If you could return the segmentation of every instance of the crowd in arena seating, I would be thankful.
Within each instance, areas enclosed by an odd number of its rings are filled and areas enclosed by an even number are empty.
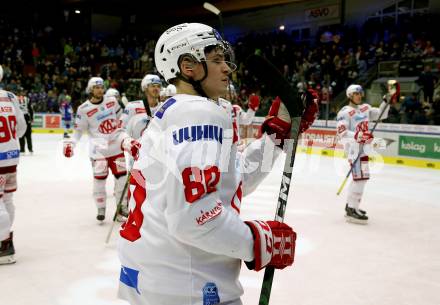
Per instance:
[[[137,98],[140,93],[138,86],[133,80],[142,78],[146,73],[155,73],[154,60],[154,40],[144,39],[134,35],[127,35],[116,39],[80,41],[66,37],[57,37],[50,27],[37,31],[28,31],[10,25],[1,35],[0,61],[4,70],[4,78],[0,86],[18,94],[27,94],[36,112],[58,112],[60,103],[67,97],[71,98],[75,109],[85,98],[84,87],[90,76],[99,75],[103,77],[108,88],[113,87],[126,94],[129,99]],[[238,69],[231,76],[237,90],[237,102],[246,108],[247,96],[253,92],[259,92],[263,97],[261,106],[256,115],[266,115],[271,100],[249,74],[245,66],[245,60],[248,55],[255,53],[263,55],[276,65],[295,88],[299,81],[319,91],[322,96],[331,98],[344,91],[347,86],[365,75],[381,61],[398,59],[412,61],[430,58],[440,58],[439,46],[425,33],[403,32],[384,30],[368,33],[368,39],[359,40],[360,33],[348,29],[341,28],[337,30],[323,31],[316,41],[296,41],[294,36],[286,32],[276,32],[261,34],[251,33],[236,40],[233,46],[235,52]],[[392,109],[389,122],[439,125],[440,83],[435,73],[432,73],[433,99],[425,103],[417,93],[402,98],[398,108]],[[334,106],[330,106],[329,119],[334,118],[338,110]],[[425,87],[422,71],[415,71],[420,78],[421,87]]]

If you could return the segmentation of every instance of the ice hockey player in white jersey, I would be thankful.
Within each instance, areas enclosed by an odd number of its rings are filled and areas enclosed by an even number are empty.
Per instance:
[[[148,74],[141,80],[141,89],[145,96],[145,99],[141,100],[137,100],[129,102],[123,112],[121,119],[122,128],[126,130],[127,127],[131,119],[137,115],[138,115],[136,121],[138,123],[144,120],[138,118],[143,117],[149,120],[149,117],[154,115],[157,110],[163,104],[159,102],[161,87],[161,81],[159,76],[152,74]],[[146,129],[146,125],[142,127],[142,130],[133,130],[133,133],[140,134],[145,127]],[[131,127],[138,125],[131,123]]]
[[[378,108],[362,103],[363,89],[360,85],[352,84],[346,90],[346,95],[348,99],[348,105],[344,106],[337,114],[337,136],[345,146],[348,153],[348,160],[353,168],[352,173],[352,181],[348,189],[347,203],[345,208],[347,221],[360,224],[367,224],[368,218],[365,211],[360,209],[360,205],[366,182],[370,178],[368,161],[369,162],[368,152],[373,151],[371,146],[374,136],[369,130],[369,122],[378,120],[381,112],[384,110],[381,119],[387,118],[389,109],[389,106],[386,101],[390,99],[391,103],[395,103],[399,94],[399,84],[395,81],[389,81],[388,86],[389,90],[389,94],[385,95],[384,99]],[[357,162],[353,164],[356,159],[359,153],[360,154]]]
[[[162,105],[141,138],[140,158],[134,164],[130,184],[129,217],[121,227],[118,248],[121,265],[119,296],[133,305],[175,305],[242,304],[240,300],[243,290],[238,280],[242,260],[252,269],[260,270],[269,265],[282,269],[292,264],[296,235],[287,224],[274,221],[243,221],[240,217],[241,198],[253,191],[269,172],[274,158],[282,152],[274,143],[289,137],[291,122],[286,108],[279,99],[273,105],[272,116],[263,123],[264,130],[273,135],[271,139],[266,133],[239,154],[236,145],[233,141],[232,121],[217,100],[226,92],[229,75],[236,67],[230,62],[231,52],[229,46],[213,28],[199,23],[191,23],[174,26],[163,33],[156,44],[155,61],[158,70],[167,81],[175,85],[178,93]]]
[[[83,133],[87,131],[89,138],[89,154],[92,165],[94,178],[93,181],[93,197],[98,210],[97,219],[101,222],[105,219],[106,201],[106,180],[110,169],[115,178],[114,191],[116,202],[121,198],[127,174],[126,163],[123,151],[126,151],[136,159],[140,145],[137,141],[127,135],[119,126],[119,120],[122,110],[115,98],[111,96],[104,97],[104,90],[103,79],[99,77],[92,77],[88,82],[86,92],[90,98],[79,106],[76,114],[73,138],[64,140],[64,155],[72,158],[75,147],[79,141]]]
[[[225,96],[230,98],[230,100],[222,98],[218,98],[220,103],[227,111],[231,113],[233,125],[234,135],[234,142],[236,141],[240,142],[240,125],[250,125],[255,117],[255,114],[259,107],[260,101],[259,97],[254,94],[249,95],[248,110],[244,111],[239,105],[231,103],[235,98],[236,95],[234,86],[231,83],[228,88],[228,94]]]
[[[0,265],[5,264],[10,264],[16,262],[14,257],[15,251],[13,241],[13,235],[11,229],[14,220],[15,212],[15,208],[13,202],[13,193],[17,188],[17,168],[20,153],[19,149],[18,138],[23,136],[27,127],[24,115],[20,109],[17,97],[12,93],[4,90],[0,90],[0,119],[1,123],[0,134]],[[3,70],[0,64],[0,83],[3,76]]]

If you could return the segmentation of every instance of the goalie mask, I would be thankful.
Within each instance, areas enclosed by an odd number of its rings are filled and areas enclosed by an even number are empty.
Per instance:
[[[161,35],[156,45],[155,52],[155,64],[160,74],[164,77],[167,82],[172,79],[179,78],[194,85],[194,80],[190,81],[183,78],[180,74],[179,65],[185,54],[189,56],[195,61],[203,64],[205,69],[205,74],[207,74],[205,53],[217,49],[223,52],[226,62],[232,71],[236,70],[236,65],[232,63],[233,59],[233,52],[228,42],[224,41],[218,32],[210,26],[198,23],[184,23],[170,28]]]

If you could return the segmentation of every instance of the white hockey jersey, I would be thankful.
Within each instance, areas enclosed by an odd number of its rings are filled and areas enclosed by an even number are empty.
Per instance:
[[[132,101],[127,104],[121,116],[121,125],[124,130],[127,126],[129,122],[135,115],[140,114],[144,114],[147,119],[149,120],[144,104],[142,100],[135,100],[137,101]],[[154,107],[150,107],[151,113],[154,117],[155,112],[160,108],[163,103],[157,103],[159,104]]]
[[[229,101],[219,97],[219,102],[221,106],[222,106],[231,114],[234,133],[234,141],[240,141],[240,125],[250,125],[255,117],[255,111],[249,108],[246,113],[239,105],[234,105]]]
[[[253,261],[253,239],[250,229],[239,217],[242,196],[252,192],[270,171],[274,159],[281,151],[266,135],[248,146],[242,153],[237,153],[237,145],[232,143],[233,134],[231,117],[215,102],[202,97],[178,94],[166,101],[158,111],[141,138],[141,151],[139,160],[134,163],[129,191],[131,195],[129,203],[130,213],[126,223],[121,228],[118,249],[122,267],[119,296],[139,305],[148,292],[185,297],[193,304],[203,305],[203,294],[206,289],[215,287],[221,302],[238,299],[243,291],[238,279],[242,260]]]
[[[89,145],[89,156],[93,159],[103,158],[117,155],[122,152],[121,144],[123,139],[129,136],[119,127],[119,120],[122,110],[116,99],[113,97],[108,97],[98,104],[94,104],[89,100],[86,101],[78,107],[74,128],[75,132],[73,138],[74,142],[78,143],[83,133],[87,132],[90,138]]]
[[[27,125],[23,114],[21,110],[16,96],[12,93],[4,90],[0,90],[0,167],[5,167],[17,165],[19,161],[19,155],[20,153],[18,139],[23,136],[26,131]]]
[[[371,126],[368,126],[369,122],[378,120],[380,114],[385,107],[387,107],[382,115],[381,119],[386,119],[389,111],[389,106],[383,101],[379,107],[379,109],[368,104],[362,104],[355,107],[348,105],[344,106],[337,114],[337,136],[345,146],[347,152],[348,150],[348,159],[351,160],[356,159],[359,149],[368,150],[370,144],[364,144],[361,149],[360,146],[356,141],[354,137],[355,135],[356,127],[360,124],[364,124],[371,129]]]

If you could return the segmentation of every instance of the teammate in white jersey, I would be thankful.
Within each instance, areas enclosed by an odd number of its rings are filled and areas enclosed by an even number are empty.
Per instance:
[[[231,102],[235,100],[234,94],[235,90],[231,83],[229,86],[228,94],[226,95],[226,99],[220,98],[219,101],[221,105],[231,113],[233,125],[234,135],[234,142],[236,141],[240,142],[240,125],[250,125],[255,117],[255,114],[259,107],[260,101],[258,96],[252,93],[249,97],[248,107],[249,107],[247,111],[245,111],[238,105]]]
[[[286,107],[278,100],[272,114],[263,125],[266,131],[273,134],[271,139],[265,132],[263,137],[255,141],[241,153],[237,153],[237,145],[233,142],[232,119],[216,100],[226,92],[229,75],[235,67],[229,60],[231,54],[229,46],[213,28],[202,24],[192,23],[177,25],[164,32],[158,41],[155,50],[155,60],[157,68],[167,81],[175,85],[178,93],[163,104],[142,136],[139,160],[134,163],[130,184],[129,217],[121,228],[118,250],[122,266],[120,277],[119,296],[133,305],[175,305],[242,304],[240,300],[243,290],[238,280],[242,260],[252,269],[259,270],[270,264],[279,269],[292,265],[296,235],[287,224],[271,221],[242,221],[239,216],[242,196],[251,193],[269,172],[274,158],[280,154],[281,148],[275,147],[273,139],[283,140],[289,136],[291,124]]]
[[[105,220],[106,200],[106,179],[110,169],[115,178],[114,192],[117,203],[121,197],[126,179],[126,163],[123,150],[127,151],[136,159],[140,145],[137,141],[128,136],[119,126],[119,118],[122,110],[115,98],[111,96],[103,97],[104,91],[103,80],[99,77],[93,77],[89,80],[86,91],[91,97],[79,106],[75,120],[74,133],[73,138],[64,141],[64,155],[71,158],[75,146],[79,141],[83,133],[87,132],[89,136],[89,154],[92,164],[94,178],[93,183],[93,197],[98,210],[97,220],[101,221]]]
[[[17,188],[17,168],[20,153],[19,150],[18,138],[23,136],[26,131],[27,125],[23,114],[19,107],[19,103],[16,96],[12,93],[4,90],[0,90],[0,184],[0,264],[10,264],[15,262],[14,256],[15,252],[13,244],[13,238],[11,228],[14,220],[15,212],[15,208],[13,204],[13,193]],[[0,82],[3,76],[3,70],[0,64]]]
[[[378,108],[373,107],[366,103],[362,103],[363,91],[362,86],[354,84],[349,86],[346,90],[346,94],[349,104],[343,107],[337,114],[337,137],[343,141],[348,152],[348,160],[353,168],[352,173],[352,181],[349,187],[346,208],[346,219],[350,222],[362,224],[367,224],[368,218],[365,211],[360,209],[360,205],[366,182],[370,178],[368,161],[369,163],[368,153],[372,148],[373,135],[369,130],[369,122],[378,120],[381,113],[383,112],[381,119],[387,118],[389,109],[389,105],[385,101],[390,98],[393,103],[397,100],[398,92],[398,84],[394,81],[388,83],[390,94],[386,95]],[[359,159],[353,164],[356,159],[359,153]]]
[[[140,125],[137,123],[147,120],[147,125],[151,115],[152,117],[162,104],[159,100],[160,99],[161,83],[159,76],[152,74],[148,74],[141,80],[141,89],[145,96],[145,100],[137,100],[129,102],[123,112],[121,119],[122,128],[126,130],[129,123],[135,116],[136,123],[132,122],[129,127],[133,128],[129,131],[135,134],[140,134],[146,127],[146,125]],[[135,127],[136,125],[136,129],[132,129]]]

